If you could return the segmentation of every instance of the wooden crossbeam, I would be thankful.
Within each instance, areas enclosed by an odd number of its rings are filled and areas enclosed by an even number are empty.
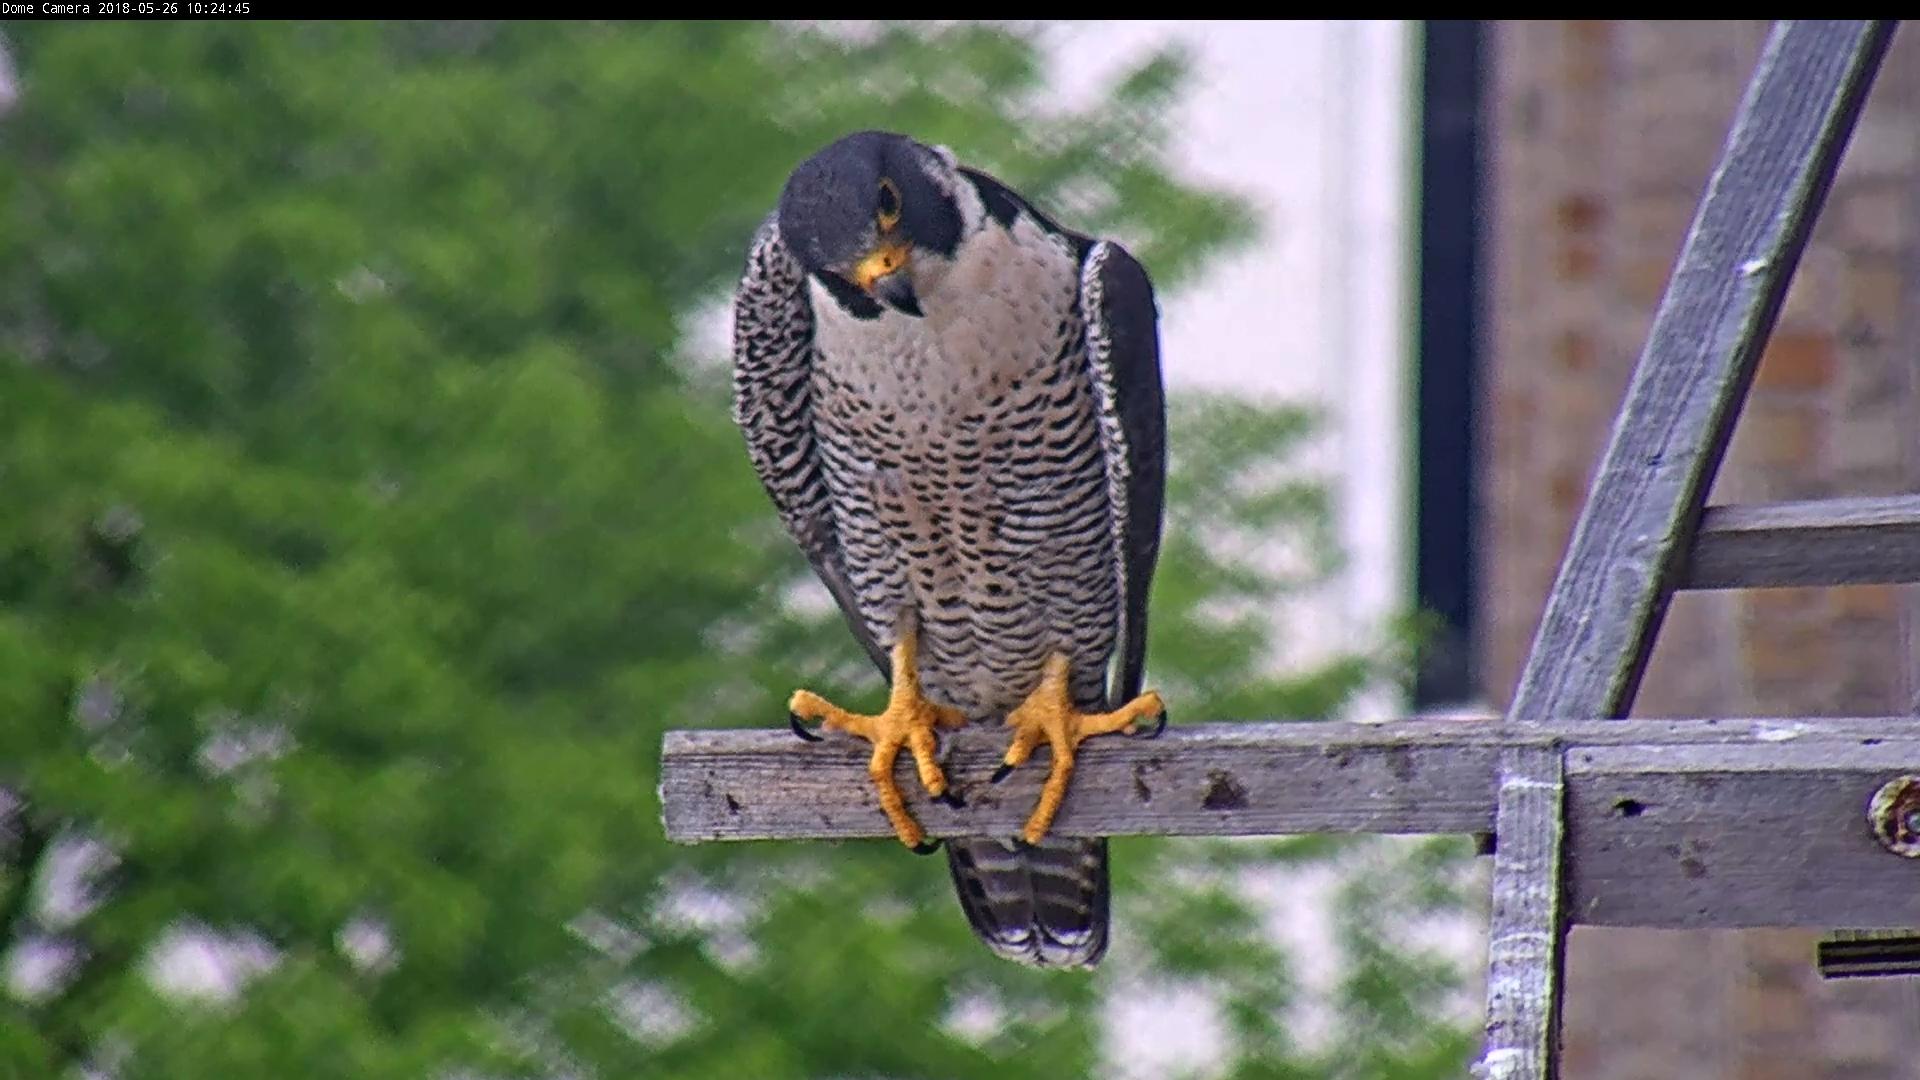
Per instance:
[[[1889,22],[1787,21],[1777,25],[1766,45],[1663,297],[1550,598],[1508,715],[1523,722],[1556,716],[1620,716],[1626,712],[1745,393],[1893,28]]]
[[[1920,769],[1920,718],[1661,720],[1525,725],[1487,721],[1411,720],[1378,724],[1316,723],[1211,724],[1169,729],[1160,739],[1091,739],[1078,754],[1075,781],[1053,830],[1060,835],[1262,835],[1317,833],[1473,833],[1492,828],[1504,799],[1534,798],[1564,772],[1568,922],[1661,927],[1732,926],[1920,926],[1919,866],[1880,847],[1866,824],[1867,801],[1886,779]],[[782,730],[672,731],[665,741],[661,787],[667,836],[677,841],[891,838],[866,776],[868,749],[850,739],[804,744]],[[899,771],[910,809],[933,836],[1014,835],[1038,796],[1040,770],[1018,770],[999,786],[987,783],[1004,749],[1005,733],[969,730],[950,736],[942,753],[949,777],[968,804],[959,811],[928,799],[903,764]],[[1503,783],[1503,758],[1517,754],[1529,763],[1518,783]]]
[[[1760,505],[1708,507],[1682,573],[1681,588],[1698,589],[1920,583],[1920,494],[1870,498],[1857,497]]]
[[[1790,21],[1777,23],[1763,50],[1665,291],[1516,688],[1509,717],[1519,723],[1546,723],[1565,716],[1625,717],[1700,520],[1704,502],[1778,311],[1894,29],[1890,21]],[[1542,812],[1539,798],[1503,801],[1497,829],[1486,1042],[1476,1071],[1491,1078],[1552,1078],[1558,1075],[1559,1016],[1567,907],[1560,902],[1562,815]],[[1540,948],[1520,967],[1497,944],[1522,940]],[[1549,782],[1531,768],[1514,775],[1514,783]]]
[[[1920,717],[1595,721],[1524,725],[1493,720],[1411,719],[1379,723],[1313,722],[1221,723],[1174,726],[1157,739],[1119,737],[1090,739],[1077,753],[1073,785],[1052,831],[1062,835],[1260,835],[1326,832],[1404,834],[1475,833],[1493,825],[1499,755],[1505,750],[1535,748],[1705,747],[1766,753],[1786,746],[1882,747],[1920,741]],[[822,743],[802,742],[783,726],[765,729],[680,730],[665,734],[660,785],[665,834],[673,842],[892,837],[892,828],[877,807],[866,771],[871,749],[857,740],[832,734]],[[942,764],[966,805],[957,810],[927,798],[905,763],[896,765],[908,807],[933,836],[1017,834],[1038,793],[1045,769],[1014,770],[1000,785],[988,784],[1007,746],[1005,732],[971,728],[943,735]],[[1904,764],[1920,771],[1920,758]]]

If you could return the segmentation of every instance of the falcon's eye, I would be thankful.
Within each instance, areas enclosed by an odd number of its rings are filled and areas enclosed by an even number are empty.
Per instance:
[[[899,222],[901,211],[900,195],[897,188],[890,179],[882,178],[879,183],[879,189],[877,201],[877,220],[882,230],[890,230]]]

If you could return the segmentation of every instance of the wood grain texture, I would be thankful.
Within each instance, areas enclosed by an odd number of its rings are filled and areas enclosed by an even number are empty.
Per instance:
[[[1488,945],[1486,1036],[1474,1075],[1485,1078],[1551,1077],[1556,1074],[1566,919],[1562,910],[1560,865],[1563,849],[1564,766],[1561,751],[1553,747],[1518,747],[1501,752],[1496,821],[1497,836]]]
[[[1779,22],[1768,38],[1658,309],[1518,682],[1508,716],[1521,724],[1542,724],[1568,716],[1627,716],[1735,421],[1789,284],[1893,31],[1892,22]],[[1566,911],[1560,905],[1563,830],[1559,758],[1519,749],[1510,751],[1496,836],[1495,904],[1483,1077],[1552,1078],[1557,1076]],[[1510,786],[1551,788],[1551,823],[1529,802],[1507,807]],[[1525,888],[1551,899],[1521,904],[1512,898]],[[1523,850],[1503,869],[1503,853],[1518,843]],[[1504,941],[1524,942],[1525,950],[1502,951]],[[1584,853],[1576,851],[1564,860],[1578,866]]]
[[[1908,723],[1879,738],[1734,746],[1628,746],[1576,748],[1568,752],[1568,827],[1573,846],[1568,875],[1569,910],[1576,922],[1605,925],[1679,927],[1849,926],[1867,929],[1920,926],[1920,865],[1885,851],[1867,823],[1867,802],[1882,783],[1900,773],[1920,771],[1920,743]]]
[[[1437,721],[1386,725],[1315,723],[1198,726],[1170,729],[1157,740],[1101,736],[1082,745],[1069,793],[1052,829],[1057,835],[1238,835],[1320,832],[1459,832],[1490,828],[1495,757],[1511,734],[1503,725]],[[868,782],[866,745],[841,736],[809,745],[783,731],[669,732],[664,745],[661,793],[667,837],[676,841],[791,838],[844,838],[892,835]],[[998,785],[988,783],[1006,748],[1005,732],[969,730],[947,736],[942,746],[943,768],[966,805],[961,811],[930,801],[905,763],[895,766],[910,810],[932,836],[1017,834],[1039,795],[1049,757],[1045,750]],[[1552,736],[1530,731],[1524,737],[1543,743]]]
[[[1681,576],[1681,587],[1694,589],[1920,583],[1920,494],[1872,498],[1860,497],[1746,506],[1708,507]]]
[[[1818,770],[1820,761],[1857,762],[1858,751],[1871,750],[1890,761],[1920,739],[1920,718],[1900,717],[1590,721],[1550,724],[1418,719],[1371,724],[1325,722],[1216,724],[1170,728],[1157,740],[1102,735],[1081,748],[1072,788],[1054,829],[1062,835],[1234,835],[1324,832],[1438,833],[1488,831],[1494,827],[1500,753],[1511,748],[1560,748],[1575,755],[1609,748],[1644,753],[1648,775],[1663,775],[1689,754],[1723,755],[1729,771],[1751,771],[1751,760]],[[841,736],[805,744],[783,729],[671,731],[664,740],[660,790],[666,834],[673,841],[878,838],[893,835],[871,794],[865,745]],[[1045,770],[1046,751],[998,786],[987,783],[1006,745],[1006,733],[975,728],[948,736],[940,754],[950,778],[969,804],[959,811],[929,801],[904,763],[896,767],[910,808],[933,835],[1011,835],[1026,818]],[[1631,820],[1634,830],[1677,820],[1666,814]],[[1871,788],[1859,795],[1859,826]],[[1576,769],[1568,782],[1577,789],[1586,774]],[[1731,829],[1739,819],[1716,817]]]
[[[1550,596],[1508,715],[1524,722],[1555,716],[1625,716],[1702,506],[1784,295],[1894,28],[1887,21],[1783,21],[1770,34],[1681,251]]]

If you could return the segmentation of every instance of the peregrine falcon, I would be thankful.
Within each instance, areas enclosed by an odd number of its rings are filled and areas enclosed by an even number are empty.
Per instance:
[[[900,842],[922,854],[938,849],[905,807],[893,767],[905,748],[929,796],[959,805],[936,755],[939,730],[1003,720],[1013,734],[996,782],[1046,744],[1052,759],[1042,794],[1019,838],[951,837],[947,850],[953,880],[970,926],[999,955],[1042,967],[1092,967],[1105,951],[1108,934],[1108,857],[1105,839],[1048,837],[1084,738],[1166,723],[1161,697],[1142,690],[1148,592],[1160,544],[1165,467],[1164,412],[1154,291],[1142,266],[1119,244],[1068,231],[994,177],[900,134],[868,131],[845,136],[798,165],[754,239],[734,301],[734,419],[744,432],[751,461],[782,519],[891,688],[879,715],[856,714],[802,689],[789,700],[793,731],[812,740],[806,720],[871,742],[870,778]]]

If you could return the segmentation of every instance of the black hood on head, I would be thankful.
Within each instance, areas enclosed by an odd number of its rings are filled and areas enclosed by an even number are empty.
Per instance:
[[[782,239],[812,274],[835,273],[864,255],[878,241],[883,181],[891,186],[899,204],[895,233],[915,249],[951,257],[960,240],[961,218],[952,196],[933,177],[947,166],[933,150],[903,135],[877,131],[864,131],[845,136],[806,159],[791,173],[779,201],[778,216]]]

